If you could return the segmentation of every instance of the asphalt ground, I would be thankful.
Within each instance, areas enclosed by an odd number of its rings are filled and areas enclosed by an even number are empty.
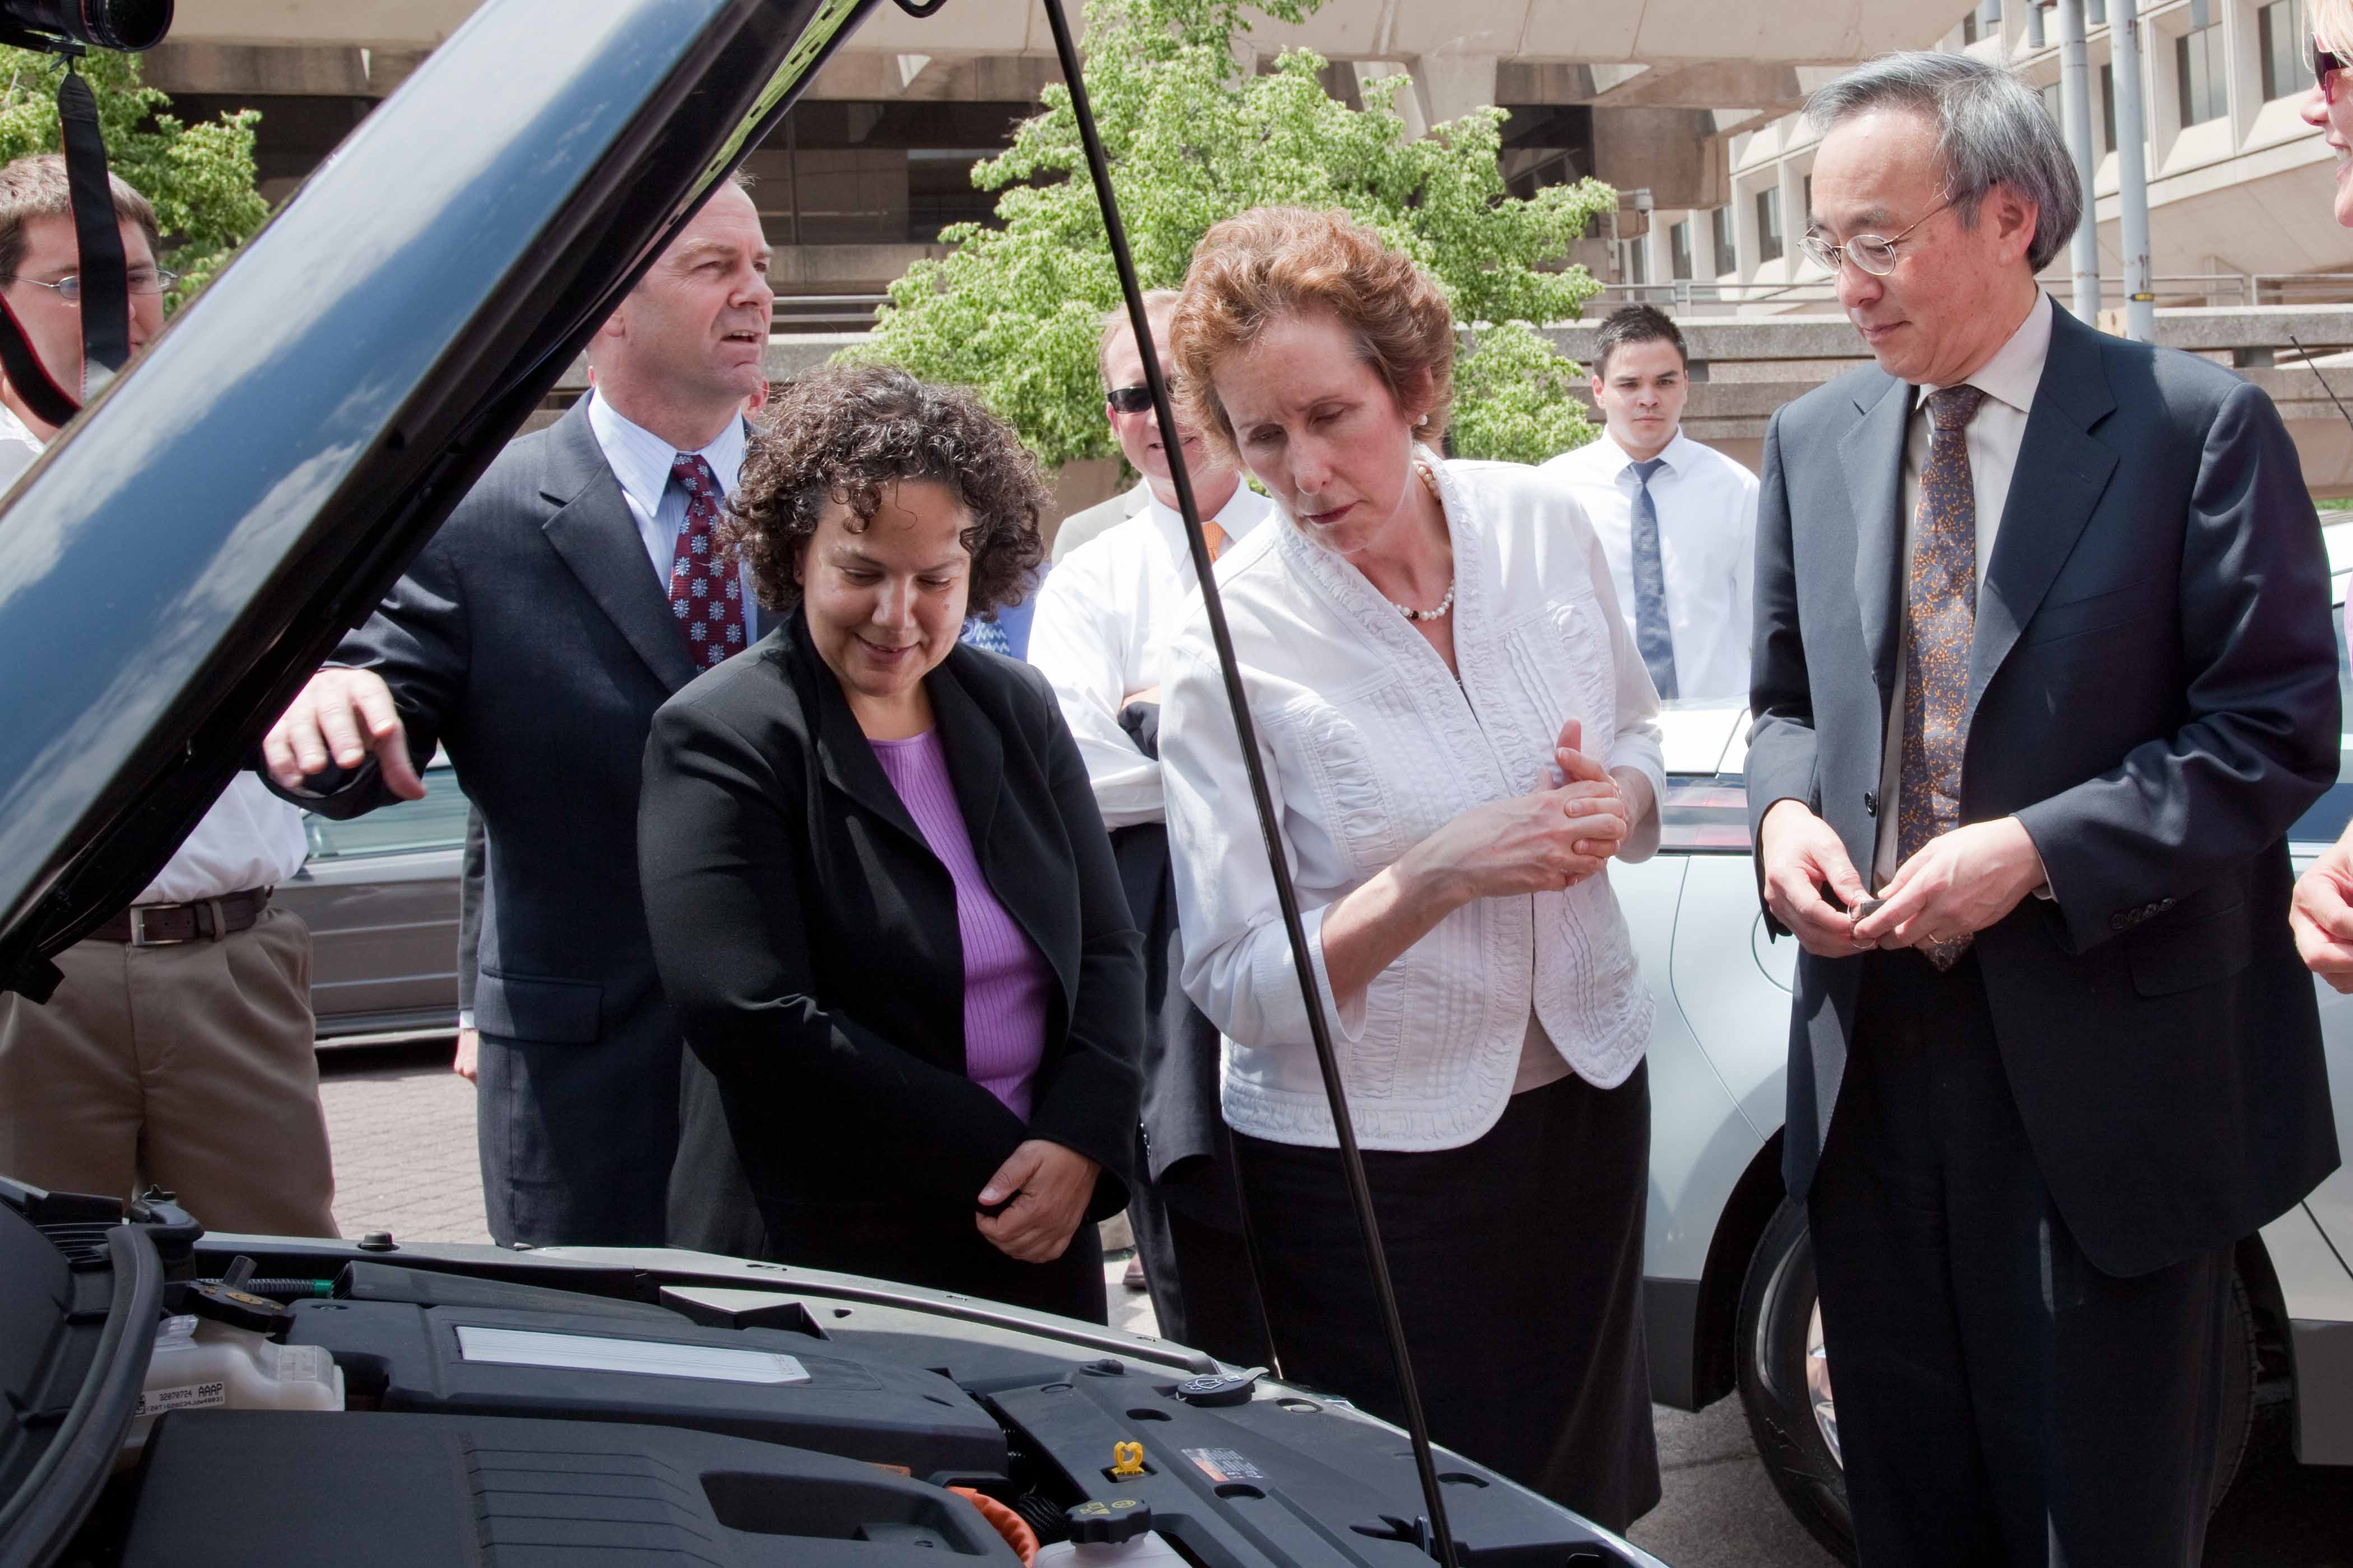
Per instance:
[[[486,1241],[473,1124],[473,1088],[449,1072],[447,1041],[418,1046],[335,1049],[322,1052],[322,1094],[336,1164],[335,1215],[345,1237],[382,1228],[402,1240]],[[1654,1408],[1664,1479],[1662,1503],[1631,1530],[1631,1539],[1675,1568],[1833,1568],[1837,1561],[1817,1545],[1783,1507],[1757,1459],[1736,1396],[1695,1414]],[[2353,1568],[2353,1468],[2306,1468],[2297,1465],[2276,1423],[2259,1430],[2246,1466],[2209,1534],[2206,1568]],[[1148,1300],[1121,1288],[1124,1252],[1105,1262],[1117,1325],[1146,1334],[1155,1331]]]

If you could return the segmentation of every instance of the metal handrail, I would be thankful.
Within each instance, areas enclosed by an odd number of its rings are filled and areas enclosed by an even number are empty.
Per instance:
[[[1836,287],[1829,276],[1778,281],[1731,282],[1681,279],[1654,283],[1604,283],[1601,295],[1612,301],[1653,303],[1671,310],[1705,304],[1739,306],[1778,302],[1836,303]],[[2353,273],[2232,273],[2165,274],[2152,279],[2151,290],[2161,297],[2212,299],[2227,292],[2240,304],[2260,306],[2268,293],[2273,303],[2282,303],[2292,298],[2353,297]],[[2123,303],[2126,297],[2121,279],[2102,279],[2102,300]]]

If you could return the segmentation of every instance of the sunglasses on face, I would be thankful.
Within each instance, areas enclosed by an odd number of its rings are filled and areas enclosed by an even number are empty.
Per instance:
[[[2345,61],[2337,52],[2321,47],[2316,39],[2312,46],[2311,63],[2316,80],[2325,99],[2333,100],[2337,75],[2345,68]]]
[[[1106,395],[1109,405],[1115,412],[1131,415],[1145,412],[1152,407],[1151,393],[1148,384],[1139,384],[1108,390]],[[1181,384],[1172,380],[1168,384],[1171,396],[1175,397]]]

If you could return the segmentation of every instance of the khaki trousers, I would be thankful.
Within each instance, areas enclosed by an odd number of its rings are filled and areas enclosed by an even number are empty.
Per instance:
[[[16,995],[0,996],[0,1173],[51,1190],[128,1197],[150,1183],[170,1190],[210,1231],[334,1237],[332,1167],[319,1085],[310,1001],[311,939],[299,916],[272,907],[251,927],[219,939],[150,947],[89,939],[56,957],[65,979],[46,1006]]]

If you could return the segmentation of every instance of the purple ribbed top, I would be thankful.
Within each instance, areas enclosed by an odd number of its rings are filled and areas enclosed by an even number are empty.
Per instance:
[[[878,762],[929,846],[953,877],[965,966],[964,1018],[966,1072],[1026,1122],[1030,1116],[1034,1077],[1042,1058],[1050,971],[1042,956],[987,886],[978,864],[936,731],[902,741],[869,741]]]

